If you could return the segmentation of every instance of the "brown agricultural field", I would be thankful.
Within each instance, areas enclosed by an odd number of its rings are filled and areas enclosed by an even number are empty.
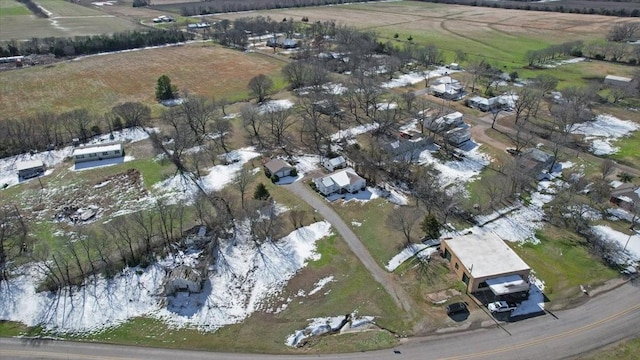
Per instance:
[[[248,80],[261,73],[274,76],[278,75],[282,63],[277,59],[257,54],[250,54],[201,43],[183,46],[144,50],[83,58],[43,67],[34,67],[0,73],[0,106],[3,110],[0,118],[20,117],[44,111],[59,113],[77,108],[86,108],[96,116],[110,110],[114,104],[130,101],[154,103],[155,87],[158,77],[165,73],[182,92],[187,91],[210,97],[238,100],[246,97]]]
[[[446,39],[448,46],[454,47],[459,43],[462,48],[468,48],[467,43],[472,41],[499,46],[503,38],[514,40],[524,37],[525,41],[541,47],[546,44],[580,39],[585,41],[603,38],[614,23],[637,21],[633,18],[621,18],[608,16],[499,9],[468,6],[403,1],[308,8],[297,8],[252,12],[250,16],[264,15],[277,19],[292,17],[296,21],[305,16],[309,18],[310,22],[334,20],[339,24],[374,30],[384,37],[399,32],[401,40],[407,35],[412,35],[418,42],[420,38],[434,39],[437,44],[439,38]],[[249,16],[245,13],[216,15],[216,18],[234,19]]]

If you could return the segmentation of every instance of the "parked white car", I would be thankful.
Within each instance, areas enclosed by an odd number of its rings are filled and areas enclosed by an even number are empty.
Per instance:
[[[517,308],[517,305],[514,303],[509,303],[505,301],[498,301],[487,304],[487,307],[491,313],[496,313],[511,312]]]

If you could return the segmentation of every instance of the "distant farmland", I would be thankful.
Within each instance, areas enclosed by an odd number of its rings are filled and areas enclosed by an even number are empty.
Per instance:
[[[40,0],[36,2],[53,14],[48,18],[41,18],[34,15],[23,5],[14,0],[0,0],[0,41],[15,40],[23,40],[38,37],[70,37],[82,35],[94,35],[106,33],[111,33],[135,29],[140,26],[126,19],[107,14],[99,10],[86,7],[62,0]]]
[[[34,67],[10,71],[0,72],[0,106],[3,110],[0,118],[23,117],[45,111],[63,112],[78,108],[87,108],[93,115],[100,116],[116,104],[129,101],[137,101],[149,104],[155,103],[154,91],[158,76],[166,73],[182,92],[189,91],[205,96],[237,100],[246,96],[249,79],[259,74],[278,75],[283,63],[270,57],[244,53],[216,46],[193,44],[188,46],[181,46],[90,57],[75,61],[68,61],[45,67]]]

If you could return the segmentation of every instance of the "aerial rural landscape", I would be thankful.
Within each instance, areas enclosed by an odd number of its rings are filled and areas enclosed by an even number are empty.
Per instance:
[[[139,0],[0,0],[0,354],[8,359],[147,359],[258,359],[278,357],[472,359],[637,359],[640,349],[640,1],[557,0],[545,1]]]

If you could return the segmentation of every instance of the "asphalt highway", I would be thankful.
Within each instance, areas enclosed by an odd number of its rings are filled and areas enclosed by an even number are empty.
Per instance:
[[[393,349],[344,354],[308,355],[275,355],[209,352],[124,346],[107,344],[49,340],[36,340],[12,338],[0,338],[0,359],[128,360],[144,359],[171,360],[221,359],[244,360],[282,359],[305,360],[316,358],[333,360],[342,359],[380,360],[393,359],[435,359],[458,360],[471,359],[548,360],[573,358],[621,340],[640,337],[640,286],[628,282],[619,287],[591,298],[578,307],[524,320],[505,324],[503,328],[497,327],[417,338],[402,339],[402,344]]]

